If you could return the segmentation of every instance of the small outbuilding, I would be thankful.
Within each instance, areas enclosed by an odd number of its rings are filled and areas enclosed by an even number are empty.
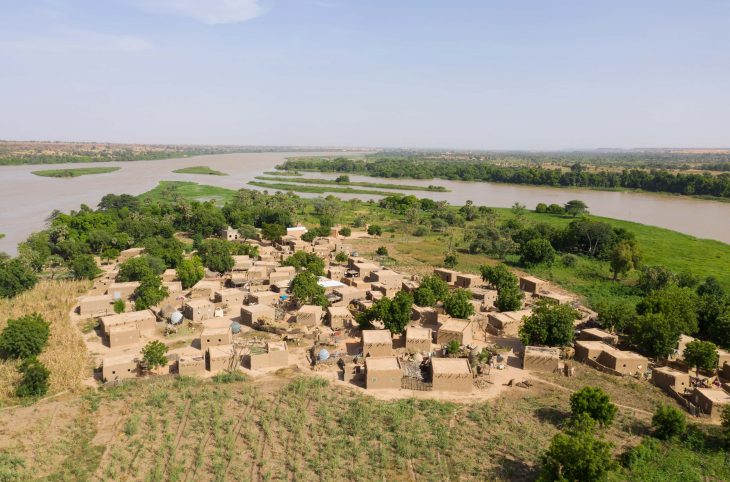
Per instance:
[[[186,301],[182,308],[182,312],[185,317],[186,318],[195,322],[203,321],[214,317],[215,307],[214,303],[207,298],[200,298]]]
[[[400,389],[403,372],[400,362],[397,357],[391,356],[387,357],[369,357],[365,359],[365,377],[366,381],[365,385],[367,390],[376,389]]]
[[[470,344],[473,340],[473,322],[466,320],[451,318],[446,318],[439,327],[437,333],[437,344],[442,345],[446,345],[455,340],[459,342],[462,345]]]
[[[116,348],[124,346],[134,345],[140,343],[140,332],[135,325],[118,325],[116,326],[111,326],[106,333],[108,345],[111,348]]]
[[[671,389],[681,394],[683,394],[685,390],[691,387],[690,382],[690,376],[688,372],[681,371],[668,367],[655,367],[652,371],[652,381],[656,386],[666,390]]]
[[[252,348],[249,357],[249,367],[253,370],[260,370],[270,368],[278,368],[288,366],[288,348],[286,342],[282,341],[269,341],[263,347],[257,348]]]
[[[242,324],[249,326],[253,326],[260,323],[263,324],[269,324],[274,322],[276,317],[276,310],[273,306],[262,304],[256,304],[254,305],[245,305],[241,307],[241,318]]]
[[[208,371],[214,373],[218,373],[233,367],[232,364],[234,362],[235,352],[233,345],[219,345],[217,346],[211,346],[207,349],[206,356],[206,363]]]
[[[608,332],[597,328],[585,328],[587,329],[582,329],[579,336],[579,340],[584,341],[601,341],[608,344],[612,345],[616,345],[618,342],[618,336],[614,334]]]
[[[108,315],[114,313],[113,304],[113,300],[108,294],[102,295],[84,296],[79,298],[79,315],[90,317]]]
[[[431,363],[431,369],[432,387],[434,391],[471,392],[473,385],[473,376],[469,361],[465,358],[432,358]]]
[[[385,357],[392,356],[393,350],[392,336],[390,330],[362,330],[362,352],[365,357],[371,356],[376,357]]]
[[[107,356],[102,359],[102,379],[106,382],[138,377],[139,371],[139,359],[140,357],[138,353],[127,353],[117,355]]]
[[[561,368],[560,353],[560,349],[555,347],[546,347],[526,346],[523,355],[523,369],[527,370],[545,372],[553,372]]]
[[[232,335],[230,326],[225,327],[215,327],[205,328],[202,332],[200,338],[200,346],[202,351],[204,351],[211,346],[232,345]]]
[[[648,367],[648,358],[630,351],[619,350],[606,344],[610,349],[604,349],[598,357],[597,362],[604,366],[609,368],[623,375],[630,375],[646,371]]]
[[[130,301],[136,289],[140,286],[140,282],[134,281],[132,282],[116,282],[110,285],[107,290],[107,294],[114,300],[121,299],[126,301]]]
[[[432,330],[429,328],[414,326],[409,326],[406,328],[405,339],[405,346],[407,351],[413,353],[431,353]]]
[[[331,306],[327,308],[326,319],[330,327],[335,330],[339,329],[348,328],[352,326],[354,319],[353,315],[347,307],[341,306]]]
[[[194,299],[198,299],[200,298],[208,300],[212,298],[214,292],[221,288],[221,284],[219,280],[214,280],[202,279],[192,287],[189,293],[190,298]]]
[[[280,300],[280,294],[272,291],[261,291],[250,293],[248,298],[250,303],[263,304],[271,306],[276,306]]]
[[[214,292],[214,299],[216,303],[224,303],[230,307],[241,306],[249,294],[237,288],[228,288],[226,289],[221,289]]]
[[[691,397],[693,403],[698,406],[702,413],[706,414],[713,420],[720,420],[722,412],[725,406],[730,405],[730,395],[725,390],[717,388],[703,388],[695,387]]]
[[[521,290],[530,293],[536,293],[542,290],[546,285],[545,281],[535,277],[529,276],[524,276],[519,278],[519,286]]]
[[[205,373],[206,365],[206,358],[202,352],[194,354],[189,352],[178,356],[178,374],[182,376],[200,376]]]
[[[456,275],[455,286],[466,289],[470,289],[480,287],[483,283],[482,277],[478,275],[470,274],[460,273]]]
[[[304,326],[316,326],[320,324],[322,319],[323,311],[322,307],[317,305],[302,305],[297,312],[296,317],[296,322]]]
[[[448,284],[453,286],[459,273],[456,271],[444,268],[434,268],[434,274]]]

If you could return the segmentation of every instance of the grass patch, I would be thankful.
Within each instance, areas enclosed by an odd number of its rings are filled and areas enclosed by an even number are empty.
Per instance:
[[[212,169],[207,166],[192,166],[174,170],[171,172],[182,174],[195,174],[208,175],[224,176],[229,175],[223,172]]]
[[[160,181],[160,183],[153,189],[139,196],[139,200],[154,202],[174,202],[180,199],[191,201],[205,201],[212,200],[223,203],[229,200],[235,195],[236,191],[229,189],[185,181]]]
[[[442,186],[422,186],[402,184],[377,183],[371,182],[352,181],[344,182],[338,182],[335,180],[327,179],[305,178],[291,178],[279,177],[281,178],[262,176],[257,176],[256,179],[266,181],[291,182],[305,184],[314,184],[344,186],[352,186],[385,189],[442,192],[448,192],[450,191]]]
[[[275,176],[303,176],[303,174],[297,171],[267,171],[263,173],[264,175]]]
[[[247,184],[268,189],[289,192],[318,193],[335,193],[358,194],[368,195],[387,196],[397,194],[391,191],[384,191],[372,189],[355,189],[348,187],[331,187],[307,185],[280,183],[272,183],[257,181],[249,181]]]
[[[113,172],[120,170],[120,167],[90,167],[86,168],[78,168],[60,169],[44,170],[32,171],[32,174],[44,177],[67,178],[73,178],[86,175],[101,174]]]

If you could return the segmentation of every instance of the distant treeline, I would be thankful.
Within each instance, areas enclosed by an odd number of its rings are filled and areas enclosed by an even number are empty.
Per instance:
[[[337,158],[332,160],[319,159],[290,160],[278,167],[289,170],[311,170],[327,172],[341,172],[362,174],[375,177],[429,179],[436,178],[452,180],[477,181],[563,187],[578,187],[612,189],[640,189],[645,191],[730,198],[730,174],[723,174],[716,176],[709,174],[675,173],[664,170],[631,169],[587,171],[578,162],[568,171],[537,166],[501,166],[488,161],[450,161],[427,159],[381,159],[368,161]]]
[[[186,156],[191,156],[223,153],[229,151],[222,151],[215,149],[178,150],[174,151],[137,151],[130,149],[125,149],[105,152],[84,153],[60,153],[56,154],[46,153],[29,153],[0,155],[0,165],[48,164],[71,163],[79,163],[146,160],[158,160]]]

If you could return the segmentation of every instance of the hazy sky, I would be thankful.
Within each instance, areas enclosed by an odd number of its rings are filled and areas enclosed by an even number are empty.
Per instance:
[[[0,0],[0,139],[96,140],[117,142],[391,146],[516,149],[675,146],[730,147],[730,2],[723,0],[440,0]]]

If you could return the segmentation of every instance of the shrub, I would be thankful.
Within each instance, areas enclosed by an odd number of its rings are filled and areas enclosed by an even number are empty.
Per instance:
[[[413,235],[419,237],[420,237],[424,236],[428,234],[428,230],[425,226],[419,225],[414,231]]]
[[[569,267],[574,267],[576,266],[578,262],[578,258],[576,255],[570,254],[566,254],[561,257],[561,261],[564,266]]]
[[[459,352],[461,348],[461,343],[457,340],[453,339],[455,340],[451,340],[446,346],[446,349],[447,353],[451,354],[455,354]]]
[[[471,302],[472,297],[471,292],[465,289],[459,288],[449,293],[444,301],[444,308],[447,314],[455,318],[466,319],[473,315],[475,311],[474,306]]]
[[[73,278],[77,280],[88,279],[94,279],[101,271],[97,266],[93,256],[86,254],[81,254],[76,256],[70,261],[69,265]]]
[[[542,467],[538,481],[559,481],[563,482],[572,481],[607,481],[608,472],[613,469],[615,464],[613,460],[611,450],[612,446],[609,442],[596,438],[591,429],[578,429],[559,433],[553,437],[549,449],[542,458]]]
[[[44,395],[48,392],[49,385],[48,381],[50,372],[37,358],[33,357],[24,361],[19,370],[23,375],[19,384],[16,390],[16,395],[21,398],[30,397],[39,397]]]
[[[381,246],[377,248],[376,253],[377,255],[382,256],[388,256],[388,250],[385,246]]]
[[[520,338],[523,344],[530,345],[565,346],[573,342],[574,332],[574,322],[579,316],[578,312],[569,305],[560,304],[547,300],[539,300],[531,316],[527,317],[524,323],[519,329]]]
[[[523,264],[528,266],[543,263],[550,264],[554,261],[555,255],[555,250],[547,239],[535,238],[521,245],[519,249],[520,261]]]
[[[120,299],[115,300],[113,304],[113,308],[115,313],[119,314],[124,312],[126,308],[126,305],[124,300],[120,298]]]
[[[586,414],[603,426],[607,426],[611,424],[617,411],[617,406],[610,402],[610,397],[600,388],[587,386],[571,395],[570,399],[571,411],[574,417],[578,416],[581,414]]]
[[[339,234],[344,237],[348,237],[351,236],[352,232],[350,228],[348,227],[344,227],[339,230]]]
[[[49,324],[38,314],[32,314],[16,319],[10,319],[0,335],[0,354],[3,358],[22,359],[33,357],[39,355],[47,343],[50,333],[50,329]]]
[[[547,213],[548,211],[548,206],[544,203],[538,203],[535,209],[535,212],[540,213]]]
[[[378,236],[382,235],[383,230],[381,226],[377,225],[370,225],[367,230],[367,233],[372,236]]]
[[[16,258],[9,261],[2,261],[0,258],[0,298],[8,298],[13,297],[20,293],[30,289],[37,283],[37,277],[33,271],[24,263],[20,260]]]
[[[167,346],[163,343],[154,339],[153,341],[148,342],[142,350],[143,360],[147,368],[151,370],[157,367],[162,366],[167,364],[167,359],[166,354],[168,350]]]
[[[666,440],[683,434],[686,430],[686,418],[682,412],[675,407],[668,405],[660,405],[654,414],[652,420],[652,426],[654,429],[654,435],[658,438]]]
[[[335,257],[335,261],[338,263],[345,263],[348,261],[348,257],[346,253],[341,251],[337,253]]]

